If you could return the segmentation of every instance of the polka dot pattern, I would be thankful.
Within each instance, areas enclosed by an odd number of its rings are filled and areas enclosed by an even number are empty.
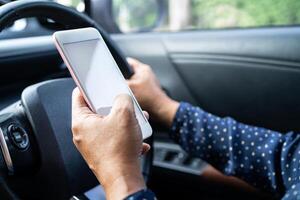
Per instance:
[[[154,193],[150,190],[148,189],[145,189],[141,190],[135,193],[130,195],[123,200],[157,200]]]
[[[255,187],[272,193],[286,200],[300,198],[300,135],[292,132],[285,134],[263,128],[255,127],[240,123],[231,118],[220,118],[204,111],[185,102],[181,102],[171,128],[170,135],[182,148],[190,154],[206,161],[227,175],[239,177]]]

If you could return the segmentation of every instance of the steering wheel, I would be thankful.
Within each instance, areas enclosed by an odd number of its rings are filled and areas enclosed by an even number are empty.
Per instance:
[[[41,198],[46,199],[68,199],[74,195],[82,193],[99,184],[96,179],[75,147],[72,141],[71,124],[71,93],[75,86],[74,81],[70,78],[64,79],[57,79],[43,82],[27,87],[22,93],[20,101],[9,106],[0,112],[0,143],[3,157],[0,155],[0,184],[13,198],[16,194],[19,198],[33,199]],[[123,56],[121,52],[103,29],[99,25],[86,15],[68,7],[49,1],[25,1],[21,0],[6,4],[0,7],[0,31],[12,24],[15,20],[27,17],[37,17],[50,19],[64,26],[66,29],[88,27],[93,27],[99,30],[124,76],[128,79],[132,74],[132,70]],[[147,180],[152,162],[152,151],[142,159],[142,167],[145,180]]]

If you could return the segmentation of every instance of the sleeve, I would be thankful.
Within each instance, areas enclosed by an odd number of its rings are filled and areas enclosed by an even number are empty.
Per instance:
[[[189,104],[182,102],[178,109],[171,128],[170,135],[183,149],[193,156],[201,158],[209,163],[227,175],[239,177],[255,187],[267,191],[277,194],[281,197],[291,189],[300,188],[300,135],[292,132],[286,134],[282,134],[278,132],[239,123],[231,118],[222,118],[215,116]]]
[[[156,200],[155,194],[150,190],[148,189],[145,189],[141,190],[135,193],[130,195],[123,200]]]

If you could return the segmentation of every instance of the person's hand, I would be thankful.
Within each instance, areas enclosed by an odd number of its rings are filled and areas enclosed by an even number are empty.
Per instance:
[[[106,116],[101,116],[94,113],[90,110],[85,101],[78,88],[73,90],[72,103],[72,123],[73,141],[79,151],[104,188],[108,199],[122,199],[135,192],[144,188],[145,184],[141,172],[139,158],[142,152],[144,153],[148,151],[150,147],[148,144],[143,144],[142,139],[141,131],[135,115],[134,109],[131,97],[127,95],[121,95],[116,98],[110,114]]]
[[[146,110],[150,113],[151,119],[161,122],[170,127],[178,107],[179,103],[169,98],[161,88],[160,84],[155,75],[149,66],[138,61],[132,58],[126,59],[133,69],[134,70],[134,74],[127,82],[134,94],[142,108]]]

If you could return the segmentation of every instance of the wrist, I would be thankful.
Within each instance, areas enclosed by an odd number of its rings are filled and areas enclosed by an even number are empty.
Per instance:
[[[128,196],[134,193],[146,188],[144,181],[144,180],[141,173],[135,175],[133,174],[131,174],[123,175],[117,178],[111,185],[104,187],[104,189],[106,194],[106,198],[109,200],[119,199],[123,199]]]
[[[167,127],[171,127],[173,120],[175,117],[177,110],[179,106],[179,102],[176,101],[170,98],[166,95],[163,97],[158,99],[160,100],[156,103],[157,107],[155,110],[155,116],[157,117],[158,121],[167,126]]]
[[[97,172],[95,173],[97,177],[105,191],[107,200],[114,199],[123,199],[128,196],[136,192],[145,188],[146,188],[145,184],[140,168],[139,163],[137,164],[121,165],[117,165],[117,167],[111,167],[108,171],[106,170],[102,171],[98,173]]]

